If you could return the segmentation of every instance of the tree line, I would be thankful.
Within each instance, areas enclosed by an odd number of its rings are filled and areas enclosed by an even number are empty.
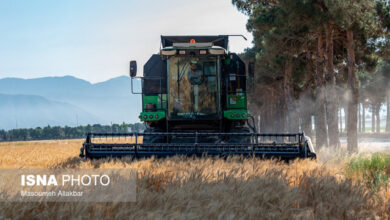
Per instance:
[[[349,152],[355,152],[358,148],[357,136],[358,130],[363,131],[365,120],[362,120],[362,114],[368,107],[373,111],[373,126],[378,125],[379,115],[379,107],[386,102],[389,109],[390,85],[390,66],[389,45],[390,9],[388,0],[233,0],[233,4],[242,12],[248,16],[247,28],[253,35],[254,48],[248,48],[242,56],[247,60],[254,60],[256,66],[254,95],[250,96],[251,110],[260,116],[260,128],[262,132],[295,132],[299,130],[305,131],[307,135],[315,137],[317,147],[340,147],[340,111],[345,111],[347,138],[347,148]],[[315,134],[311,134],[313,123]],[[390,119],[387,115],[388,125]]]
[[[121,123],[123,124],[102,125],[98,124],[82,126],[72,127],[64,126],[66,127],[55,126],[51,127],[51,126],[32,128],[17,129],[13,129],[8,131],[0,130],[0,141],[17,141],[38,140],[61,139],[72,139],[85,138],[85,134],[89,132],[108,133],[113,133],[136,132],[140,132],[144,130],[144,125],[140,123],[131,124]]]

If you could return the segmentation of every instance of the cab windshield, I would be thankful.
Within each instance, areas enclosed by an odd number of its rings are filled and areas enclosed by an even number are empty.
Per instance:
[[[168,106],[169,116],[172,118],[193,119],[202,118],[209,118],[217,115],[218,111],[218,90],[217,57],[203,57],[199,58],[181,57],[171,57],[168,62],[169,98]]]

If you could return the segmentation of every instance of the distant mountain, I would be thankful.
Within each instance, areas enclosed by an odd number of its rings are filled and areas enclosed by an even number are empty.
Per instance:
[[[92,84],[90,82],[70,76],[65,76],[63,77],[47,77],[31,79],[7,78],[0,79],[0,93],[7,94],[27,94],[36,95],[56,99],[68,98],[72,99],[76,97],[90,97],[113,96],[118,96],[129,97],[129,93],[131,89],[131,81],[130,77],[124,76],[117,77],[100,83]],[[139,84],[134,83],[135,86],[139,89]]]
[[[71,76],[66,76],[62,77],[48,77],[31,79],[9,78],[0,79],[0,93],[7,94],[25,94],[36,95],[51,98],[60,98],[77,95],[81,93],[88,93],[88,89],[92,86],[92,84],[84,80],[79,79]]]
[[[86,124],[101,123],[100,119],[92,114],[85,111],[80,108],[70,104],[62,102],[51,101],[40,96],[28,95],[10,95],[0,94],[0,129],[22,128],[41,127],[49,125],[53,126],[58,125],[63,126],[67,125],[71,126],[75,126],[78,124]]]
[[[141,110],[141,96],[132,94],[131,91],[131,81],[130,77],[124,76],[117,77],[104,82],[93,84],[87,81],[70,76],[62,77],[47,77],[32,79],[8,78],[0,79],[0,94],[15,95],[40,96],[48,101],[66,103],[75,107],[82,109],[95,117],[97,123],[107,124],[114,123],[120,123],[124,122],[129,123],[139,122],[138,116]],[[140,90],[140,83],[134,83],[136,92]],[[34,103],[31,103],[31,108],[34,108]],[[80,122],[84,119],[79,116]],[[85,122],[91,118],[86,117]],[[0,122],[3,115],[0,115]]]

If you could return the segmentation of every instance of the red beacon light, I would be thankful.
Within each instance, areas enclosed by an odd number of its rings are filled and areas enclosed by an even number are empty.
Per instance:
[[[191,39],[190,42],[192,44],[196,43],[195,39]]]

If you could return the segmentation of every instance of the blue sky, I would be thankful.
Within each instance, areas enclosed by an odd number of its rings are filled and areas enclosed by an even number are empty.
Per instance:
[[[236,10],[229,0],[173,0],[155,1],[147,0],[141,1],[129,0],[6,0],[0,0],[0,78],[9,77],[34,78],[38,77],[72,75],[93,82],[103,81],[113,77],[128,74],[128,61],[134,59],[138,61],[138,65],[142,66],[152,54],[158,52],[160,45],[160,35],[213,34],[243,34],[247,37],[248,41],[238,38],[230,38],[230,51],[241,52],[245,48],[251,46],[252,36],[246,30],[246,23],[247,17]]]

